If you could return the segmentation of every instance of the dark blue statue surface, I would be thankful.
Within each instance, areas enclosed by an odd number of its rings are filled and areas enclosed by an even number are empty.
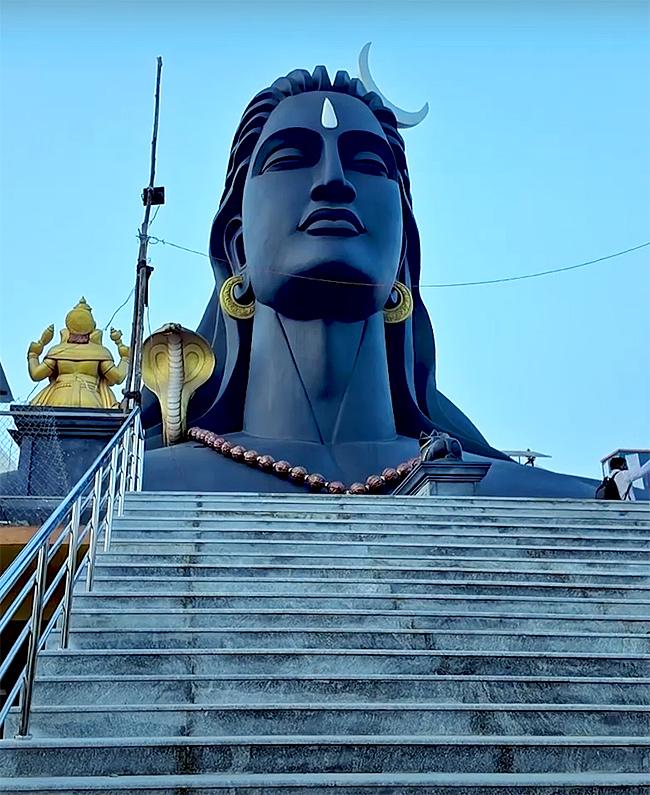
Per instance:
[[[459,440],[465,452],[503,462],[486,488],[492,493],[527,492],[528,486],[499,486],[500,473],[523,469],[488,444],[472,422],[436,388],[434,339],[431,324],[419,292],[420,249],[403,143],[392,113],[358,81],[339,71],[332,84],[323,66],[312,73],[296,70],[256,96],[245,111],[233,143],[224,192],[212,229],[209,251],[217,285],[197,331],[213,346],[218,365],[210,381],[198,390],[189,405],[188,424],[217,432],[232,442],[323,474],[328,481],[357,482],[417,455],[420,432],[443,431]],[[145,466],[145,488],[235,491],[292,491],[298,487],[189,443],[149,451]],[[155,424],[155,407],[144,413],[149,425]]]

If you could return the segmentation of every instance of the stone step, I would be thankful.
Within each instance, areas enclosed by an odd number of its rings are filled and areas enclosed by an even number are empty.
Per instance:
[[[71,620],[72,628],[111,628],[119,626],[134,625],[162,630],[169,628],[220,627],[322,628],[363,627],[407,629],[491,629],[500,630],[517,628],[521,631],[598,632],[650,635],[650,618],[627,616],[543,614],[489,614],[398,609],[386,610],[357,610],[341,608],[337,611],[320,609],[270,608],[262,607],[252,599],[250,610],[238,609],[181,606],[181,600],[157,607],[151,606],[157,597],[88,596],[76,595]]]
[[[530,532],[514,529],[470,529],[457,532],[447,526],[439,531],[406,529],[389,532],[381,528],[343,532],[330,530],[284,529],[279,525],[274,529],[257,529],[250,527],[230,529],[217,523],[211,526],[199,522],[176,528],[114,527],[111,552],[149,552],[158,548],[161,552],[174,552],[173,544],[179,543],[178,555],[187,549],[215,554],[287,554],[336,555],[337,550],[355,555],[364,554],[426,557],[446,549],[466,550],[466,554],[494,556],[494,548],[505,550],[503,554],[522,549],[567,551],[588,559],[594,554],[610,551],[620,554],[650,550],[650,533],[645,531],[637,536],[626,532],[599,535],[591,532],[556,533],[553,528]]]
[[[396,572],[386,570],[364,571],[375,576],[361,579],[358,572],[340,569],[341,579],[335,577],[327,570],[296,568],[253,570],[248,567],[171,567],[169,572],[165,572],[163,567],[125,567],[124,573],[110,567],[101,567],[95,579],[95,586],[98,592],[122,590],[140,591],[157,589],[167,593],[186,591],[200,593],[215,593],[219,592],[285,594],[288,589],[301,594],[325,592],[330,593],[363,595],[367,593],[479,595],[511,596],[566,597],[588,601],[592,599],[623,599],[633,610],[636,604],[647,607],[650,588],[617,584],[609,585],[586,581],[569,583],[555,582],[544,582],[538,577],[523,577],[519,579],[509,573],[502,581],[465,572],[465,577],[453,577],[454,572],[424,578],[425,572],[413,572],[413,579],[395,576]]]
[[[638,503],[600,502],[591,499],[527,497],[463,496],[440,495],[433,498],[402,495],[345,495],[283,493],[245,493],[169,491],[161,492],[143,491],[136,493],[126,493],[125,505],[130,506],[150,502],[163,504],[185,502],[202,504],[243,505],[249,506],[270,505],[279,510],[284,506],[302,507],[307,506],[347,509],[363,507],[373,509],[379,502],[383,507],[413,506],[412,510],[434,506],[456,507],[460,508],[472,506],[492,511],[499,507],[509,507],[526,506],[546,511],[555,507],[582,511],[607,512],[630,511],[644,507]]]
[[[578,771],[589,771],[582,781],[603,781],[596,776],[617,769],[621,775],[646,768],[650,754],[645,739],[636,737],[520,736],[381,736],[263,735],[255,736],[73,739],[8,740],[3,743],[0,770],[4,787],[20,776],[51,777],[71,776],[83,769],[87,775],[120,776],[139,774],[139,777],[173,775],[202,770],[214,773],[283,774],[349,770],[370,773],[453,773],[463,782],[466,774],[547,774],[552,771],[557,778]]]
[[[403,734],[407,733],[460,735],[487,734],[526,734],[619,735],[643,736],[647,735],[650,707],[642,705],[549,704],[435,703],[396,704],[370,701],[340,704],[315,702],[292,704],[284,702],[257,705],[169,704],[88,705],[32,706],[30,730],[33,737],[131,737],[154,736],[210,736],[232,734]],[[16,733],[18,713],[15,709],[8,719],[8,733]]]
[[[316,559],[259,557],[249,560],[245,557],[193,556],[148,555],[146,560],[133,556],[97,555],[96,573],[107,576],[138,575],[148,576],[169,573],[175,576],[208,577],[235,576],[271,577],[277,573],[281,577],[301,575],[321,577],[331,576],[336,579],[367,575],[377,579],[388,577],[455,580],[475,579],[483,581],[520,581],[542,583],[562,582],[569,585],[574,581],[611,586],[618,585],[650,589],[650,577],[647,564],[639,563],[611,566],[597,563],[591,568],[574,563],[542,560],[522,560],[504,564],[497,561],[473,562],[466,559],[446,558],[430,560],[369,559],[365,565],[362,559],[332,559],[321,562]]]
[[[210,795],[217,792],[226,795],[332,795],[333,791],[347,795],[586,795],[639,795],[647,795],[650,775],[634,773],[543,773],[539,774],[473,773],[303,773],[292,772],[285,774],[189,774],[171,775],[44,778],[40,780],[31,778],[9,779],[4,792],[45,795],[98,792],[104,795],[122,795],[126,793],[146,793],[150,795]]]
[[[539,570],[612,574],[635,574],[643,576],[650,582],[650,549],[646,552],[642,549],[622,551],[616,550],[569,550],[547,547],[514,546],[510,548],[499,548],[496,541],[485,547],[465,547],[441,546],[432,548],[427,554],[404,554],[395,548],[367,549],[362,544],[353,550],[342,547],[338,554],[305,553],[297,543],[289,550],[280,552],[272,547],[262,547],[257,551],[226,549],[222,551],[212,550],[213,544],[195,539],[185,543],[180,540],[176,545],[164,546],[156,542],[144,542],[146,546],[137,547],[117,541],[111,544],[110,552],[98,551],[97,565],[154,565],[161,564],[185,566],[189,564],[220,565],[227,564],[252,568],[256,566],[308,566],[329,569],[386,567],[408,569],[433,569],[440,567],[495,569],[505,572],[512,570]]]
[[[113,675],[78,675],[72,680],[65,675],[37,678],[34,690],[34,705],[177,704],[181,703],[236,704],[292,702],[297,703],[325,700],[329,703],[344,703],[350,701],[464,703],[528,703],[635,704],[646,705],[650,703],[650,678],[495,676],[402,675],[344,676],[305,674],[301,676],[161,674],[120,676],[118,687]]]
[[[554,571],[600,571],[604,574],[617,574],[618,570],[644,576],[650,582],[648,567],[648,553],[638,550],[587,550],[545,547],[489,547],[469,550],[464,547],[450,546],[432,547],[428,554],[411,555],[389,548],[374,550],[361,545],[352,550],[344,548],[324,554],[296,549],[278,552],[274,549],[256,552],[229,550],[221,552],[207,552],[202,548],[174,552],[162,551],[152,544],[150,550],[139,550],[134,553],[122,550],[115,544],[110,551],[97,554],[97,566],[142,565],[165,565],[184,566],[190,564],[256,566],[314,566],[339,568],[344,561],[346,566],[363,570],[368,567],[385,566],[401,568],[435,568],[448,565],[498,569],[506,572],[510,567],[519,569],[549,567],[552,563]]]
[[[617,531],[642,534],[648,527],[648,516],[643,514],[627,519],[614,519],[574,515],[567,517],[540,514],[525,516],[458,515],[420,516],[403,512],[393,516],[385,513],[364,516],[350,515],[325,515],[277,514],[259,515],[242,512],[176,512],[164,510],[159,512],[127,513],[116,519],[116,526],[134,529],[141,526],[144,531],[175,532],[194,527],[212,528],[235,531],[240,530],[295,532],[302,530],[322,533],[369,532],[393,532],[404,531],[416,534],[442,530],[454,534],[458,531],[500,530],[514,532],[557,531],[562,533],[569,531],[576,534],[581,530],[587,534],[604,532],[615,535]]]
[[[336,515],[407,513],[416,515],[435,515],[473,513],[488,515],[523,513],[546,515],[574,514],[625,518],[648,513],[648,504],[641,501],[632,504],[599,502],[590,500],[527,498],[441,497],[384,496],[308,495],[232,494],[206,494],[180,493],[164,495],[150,492],[141,492],[137,496],[127,495],[124,512],[132,512],[170,509],[175,510],[197,509],[254,513],[267,511],[276,514],[298,512],[307,515],[322,513]]]
[[[570,652],[609,651],[624,653],[650,653],[650,638],[641,635],[604,633],[568,633],[533,631],[525,633],[520,631],[425,629],[325,629],[225,628],[166,629],[163,633],[156,629],[127,626],[111,629],[75,629],[69,640],[69,647],[76,650],[166,648],[179,649],[364,649],[427,650],[434,649],[480,651]],[[59,649],[59,637],[56,631],[51,634],[48,648]]]
[[[446,535],[414,537],[413,541],[406,541],[398,534],[389,539],[378,540],[368,533],[356,540],[343,537],[333,541],[313,538],[306,540],[294,538],[284,539],[270,538],[252,539],[224,538],[219,534],[214,533],[214,540],[204,539],[163,538],[157,537],[130,539],[126,533],[114,533],[110,553],[139,555],[152,553],[181,555],[194,554],[225,555],[300,555],[348,557],[367,556],[429,557],[438,555],[441,547],[475,541],[479,549],[472,548],[470,554],[474,557],[492,558],[494,545],[528,549],[549,548],[557,545],[582,550],[582,560],[589,562],[591,558],[582,546],[588,541],[591,547],[601,550],[619,546],[631,549],[650,547],[650,538],[640,545],[637,539],[608,537],[592,539],[551,536],[506,536],[502,534],[482,535]],[[481,547],[489,550],[490,554],[482,551]]]
[[[290,675],[339,676],[343,670],[348,675],[477,675],[561,676],[622,677],[650,678],[650,660],[647,655],[630,653],[589,652],[581,653],[553,652],[543,655],[535,652],[424,650],[228,649],[185,650],[161,649],[105,650],[46,650],[39,655],[38,676],[68,675],[72,677],[100,673],[104,675],[126,676],[145,672],[149,675],[215,675],[260,675],[283,676]]]
[[[277,529],[282,531],[317,530],[321,532],[398,532],[409,531],[414,533],[446,531],[455,533],[467,531],[548,533],[554,531],[563,534],[593,533],[597,535],[627,533],[640,537],[649,528],[650,516],[647,506],[644,511],[623,515],[577,512],[545,512],[539,511],[509,512],[460,511],[453,509],[442,512],[414,512],[410,510],[392,509],[369,512],[329,512],[305,510],[288,511],[262,510],[185,509],[170,506],[159,509],[127,511],[116,520],[118,525],[129,527],[142,523],[146,529],[189,528],[198,522],[201,527],[219,527],[232,530],[252,529],[260,531]]]
[[[299,582],[289,581],[280,593],[274,594],[262,588],[263,582],[251,582],[248,590],[243,594],[238,583],[221,583],[205,580],[211,586],[201,593],[190,589],[198,584],[183,580],[167,591],[163,581],[118,580],[113,578],[100,578],[91,594],[85,593],[85,583],[77,583],[74,605],[83,599],[101,600],[119,598],[123,604],[137,605],[140,599],[147,599],[149,604],[162,608],[173,607],[257,610],[263,608],[286,610],[297,608],[337,610],[341,608],[359,609],[410,610],[436,609],[468,611],[483,615],[487,612],[506,612],[517,617],[521,614],[564,614],[582,617],[596,613],[614,618],[633,617],[648,620],[648,601],[596,596],[588,599],[544,594],[543,600],[537,596],[514,594],[434,594],[426,592],[414,593],[407,588],[398,589],[397,585],[379,582],[369,585],[353,587],[348,583],[332,585],[328,590],[326,582],[320,590],[308,594]]]

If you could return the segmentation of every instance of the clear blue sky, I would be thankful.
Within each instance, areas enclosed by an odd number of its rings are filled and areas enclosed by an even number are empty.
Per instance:
[[[25,366],[26,346],[52,321],[59,332],[66,312],[84,293],[102,327],[129,293],[133,282],[142,206],[139,193],[148,180],[156,55],[164,59],[157,183],[166,187],[167,199],[149,232],[156,237],[206,252],[210,225],[221,193],[231,138],[244,107],[254,94],[291,69],[321,64],[355,73],[360,47],[372,40],[370,67],[380,88],[396,104],[415,111],[427,100],[432,111],[418,128],[405,132],[416,214],[422,238],[424,285],[515,276],[589,261],[649,241],[649,6],[645,1],[389,2],[156,2],[3,0],[1,4],[0,357],[16,397],[26,397],[32,388]],[[598,477],[600,457],[619,446],[650,447],[650,248],[563,274],[504,284],[422,290],[436,331],[439,387],[467,413],[493,445],[506,449],[530,447],[553,455],[548,468]],[[151,247],[150,327],[173,321],[195,328],[213,285],[207,259],[158,244]],[[129,334],[131,302],[114,321]]]

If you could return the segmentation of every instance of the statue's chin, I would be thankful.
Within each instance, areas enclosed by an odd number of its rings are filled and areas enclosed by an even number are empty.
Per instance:
[[[327,263],[299,272],[292,276],[286,275],[281,284],[277,285],[272,294],[260,295],[256,292],[256,298],[283,316],[297,320],[328,320],[342,322],[355,322],[362,321],[382,310],[390,291],[386,285],[374,283],[368,275],[344,263]]]

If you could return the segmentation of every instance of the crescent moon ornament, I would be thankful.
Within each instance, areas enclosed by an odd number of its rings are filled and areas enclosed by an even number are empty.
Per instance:
[[[371,42],[369,42],[361,50],[358,63],[359,69],[359,78],[368,92],[373,92],[378,95],[386,107],[392,111],[396,118],[398,128],[412,128],[421,122],[427,115],[429,111],[429,106],[427,102],[419,111],[413,112],[409,112],[399,108],[388,100],[382,93],[377,86],[372,77],[369,69],[368,58]]]

